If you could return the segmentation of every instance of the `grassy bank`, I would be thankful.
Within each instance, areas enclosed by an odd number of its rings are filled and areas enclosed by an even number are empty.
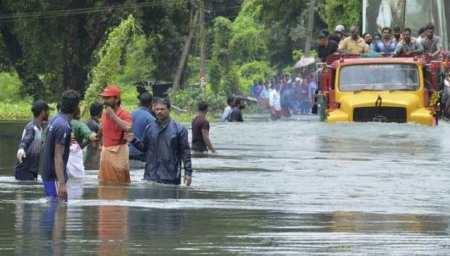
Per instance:
[[[33,116],[31,110],[31,102],[25,101],[13,102],[15,103],[7,102],[0,102],[0,120],[30,120]],[[190,122],[196,114],[194,113],[177,113],[177,111],[172,111],[171,115],[173,119],[182,122]],[[131,112],[136,108],[137,104],[123,104],[123,108]],[[50,103],[51,106],[56,107],[56,103]],[[56,109],[50,114],[53,115],[56,113]]]
[[[32,116],[31,110],[32,102],[31,98],[21,99],[17,100],[18,96],[18,93],[14,93],[11,97],[16,99],[0,99],[0,120],[30,120]],[[138,104],[137,93],[135,86],[121,86],[122,95],[121,99],[123,108],[130,112],[137,108]],[[175,105],[172,109],[171,113],[171,117],[175,120],[186,123],[191,121],[197,113],[193,110],[195,106],[179,106]],[[223,106],[216,101],[213,105],[217,107],[212,112],[208,114],[208,120],[212,122],[218,121],[218,117],[222,110],[220,106]],[[261,113],[266,111],[263,107],[257,104],[250,103],[244,111],[246,113]],[[89,115],[88,109],[82,119],[82,120],[87,119]],[[50,106],[56,107],[56,102],[49,102]],[[57,110],[53,110],[51,115],[55,114]],[[181,95],[189,98],[189,95]],[[184,101],[180,101],[179,104],[183,104]],[[196,105],[196,102],[191,104],[192,105]],[[98,101],[101,101],[100,96]],[[184,110],[185,108],[189,111]],[[225,105],[224,101],[223,105]]]

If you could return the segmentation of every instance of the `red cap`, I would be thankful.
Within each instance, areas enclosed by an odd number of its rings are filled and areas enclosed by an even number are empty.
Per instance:
[[[100,96],[105,97],[120,97],[121,93],[120,89],[117,87],[113,85],[107,85],[104,89],[102,93],[99,94]]]

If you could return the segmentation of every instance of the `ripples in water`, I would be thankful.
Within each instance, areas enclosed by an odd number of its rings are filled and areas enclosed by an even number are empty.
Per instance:
[[[0,164],[0,207],[1,215],[0,248],[3,254],[133,255],[142,254],[172,255],[231,254],[262,255],[450,255],[449,216],[450,185],[449,165],[450,145],[443,139],[449,136],[449,124],[443,123],[437,127],[400,124],[326,124],[317,122],[313,117],[300,117],[295,120],[275,122],[249,122],[241,124],[211,124],[211,139],[220,154],[193,158],[194,174],[193,187],[171,186],[142,181],[143,169],[132,170],[130,186],[98,185],[96,170],[90,170],[84,179],[69,181],[69,203],[56,205],[46,202],[40,182],[19,183],[14,180],[11,169],[2,157]]]

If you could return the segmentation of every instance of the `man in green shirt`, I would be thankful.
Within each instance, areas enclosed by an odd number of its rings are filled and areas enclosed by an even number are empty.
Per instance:
[[[97,134],[91,130],[85,123],[80,121],[80,115],[78,112],[71,121],[70,124],[71,124],[73,136],[72,143],[70,147],[70,151],[67,166],[67,172],[69,177],[82,178],[85,174],[85,170],[83,160],[83,154],[82,150],[88,143],[97,141]]]

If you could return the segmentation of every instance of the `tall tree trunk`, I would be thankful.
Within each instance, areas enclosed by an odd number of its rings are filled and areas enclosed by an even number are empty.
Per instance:
[[[81,14],[70,16],[66,17],[66,24],[64,34],[64,66],[63,83],[64,89],[72,89],[77,91],[82,94],[84,90],[85,81],[87,73],[82,64],[82,42],[83,38],[80,37],[80,30],[85,24],[85,15]]]
[[[92,54],[99,45],[104,36],[111,18],[112,16],[112,11],[105,11],[104,13],[100,14],[94,25],[89,31],[86,29],[87,25],[86,14],[80,14],[74,15],[66,17],[66,25],[64,33],[64,66],[63,81],[65,89],[73,89],[84,95],[88,78],[88,72],[87,68],[91,60]],[[73,0],[67,3],[67,9],[76,9],[86,7],[86,1]],[[109,0],[104,4],[110,6],[123,3],[125,0]]]
[[[44,86],[42,82],[35,73],[30,70],[24,57],[23,51],[21,45],[18,40],[15,34],[11,31],[10,22],[6,22],[0,25],[0,32],[2,36],[4,43],[6,47],[9,58],[13,65],[24,87],[27,94],[32,96],[34,100],[41,99],[45,90],[43,90]]]
[[[184,45],[183,50],[176,73],[173,83],[172,88],[175,91],[179,89],[180,87],[180,82],[182,73],[183,73],[190,47],[191,43],[194,33],[194,26],[197,22],[197,21],[199,14],[198,8],[196,11],[192,10],[191,12],[189,26],[189,32]]]
[[[199,66],[200,77],[205,77],[206,73],[205,54],[205,42],[206,38],[205,27],[205,5],[204,0],[200,0],[199,3],[199,11],[200,31],[199,30],[200,38],[199,42],[200,50],[200,68]]]
[[[307,34],[305,48],[305,56],[308,57],[310,56],[311,45],[313,34],[312,36],[313,30],[314,20],[315,6],[316,0],[310,0],[310,5],[308,21]]]

